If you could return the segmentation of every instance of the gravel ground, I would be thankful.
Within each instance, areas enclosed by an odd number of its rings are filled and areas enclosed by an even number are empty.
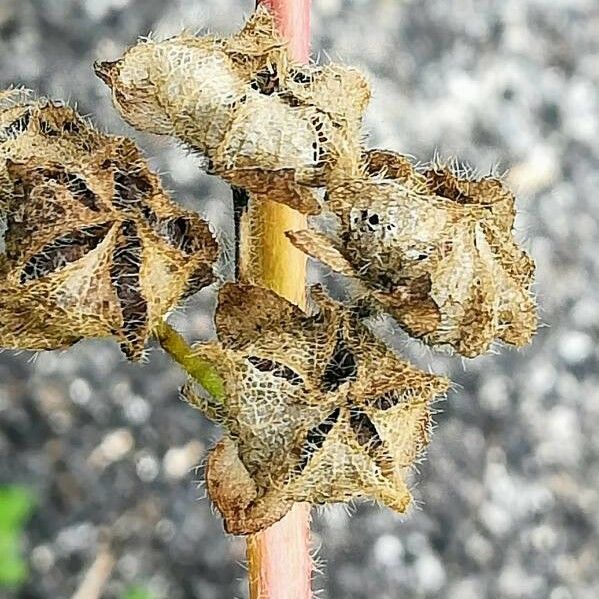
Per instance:
[[[458,156],[482,171],[509,170],[508,178],[520,195],[519,229],[538,263],[537,288],[545,326],[524,352],[501,348],[498,354],[467,361],[433,358],[431,353],[402,341],[403,349],[452,376],[459,386],[441,406],[427,461],[421,465],[415,492],[420,506],[406,519],[368,505],[328,508],[315,515],[315,543],[327,574],[316,579],[323,598],[332,599],[519,599],[593,599],[599,596],[599,441],[599,350],[599,235],[595,195],[599,182],[599,9],[596,0],[314,0],[315,53],[361,66],[371,76],[375,92],[368,119],[371,143],[407,152],[426,162],[434,154]],[[192,471],[219,432],[177,398],[183,375],[156,350],[143,368],[127,364],[110,343],[85,342],[66,352],[36,356],[5,352],[0,355],[0,482],[19,482],[35,489],[39,506],[26,531],[25,546],[32,578],[21,592],[1,597],[55,599],[71,596],[107,542],[117,562],[103,596],[112,599],[133,583],[146,586],[156,599],[227,599],[245,596],[242,541],[225,537]],[[181,201],[207,215],[229,240],[230,198],[226,187],[196,171],[193,160],[164,140],[136,134],[117,117],[103,84],[92,75],[92,60],[116,58],[137,36],[153,31],[165,36],[184,27],[234,31],[251,8],[251,1],[215,0],[0,0],[0,87],[20,83],[47,95],[69,99],[106,129],[134,136],[152,157]],[[211,292],[196,298],[174,322],[194,338],[210,335]]]

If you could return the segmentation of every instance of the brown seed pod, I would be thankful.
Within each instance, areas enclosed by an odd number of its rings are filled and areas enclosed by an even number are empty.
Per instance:
[[[184,397],[227,428],[228,436],[214,448],[208,461],[207,480],[210,495],[223,515],[228,532],[247,534],[263,529],[282,517],[296,500],[321,504],[369,496],[399,511],[405,511],[412,500],[405,482],[405,474],[428,441],[430,401],[447,390],[447,379],[420,372],[394,355],[348,312],[316,290],[319,313],[309,316],[268,290],[252,286],[227,284],[221,291],[216,316],[217,331],[222,344],[213,343],[197,346],[198,354],[216,364],[226,386],[226,401],[220,404],[199,393],[192,382],[185,386]]]
[[[367,83],[358,71],[338,65],[320,67],[295,65],[288,56],[286,44],[280,36],[269,10],[261,8],[254,13],[240,33],[229,38],[196,37],[185,34],[161,42],[145,41],[129,49],[119,61],[96,64],[96,73],[111,87],[114,103],[125,120],[138,129],[177,137],[207,158],[209,171],[257,195],[286,204],[305,213],[314,214],[320,211],[319,201],[310,187],[322,185],[334,169],[355,169],[360,152],[360,125],[370,94]]]
[[[127,139],[103,135],[92,129],[69,108],[50,103],[40,105],[33,103],[18,113],[32,115],[28,124],[4,145],[0,145],[9,187],[4,196],[7,214],[3,285],[3,303],[0,309],[0,346],[36,350],[66,347],[85,337],[116,336],[128,358],[140,358],[153,326],[184,297],[213,281],[212,265],[217,258],[217,246],[206,222],[194,213],[178,208],[162,190],[158,177],[151,172],[136,145]],[[48,145],[39,140],[39,124],[49,113],[58,124],[77,123],[77,128],[58,126]],[[0,123],[6,122],[6,115],[0,111]]]
[[[461,177],[448,167],[436,166],[423,173],[416,172],[408,160],[397,154],[375,150],[367,154],[363,176],[335,183],[328,190],[328,206],[341,220],[341,233],[337,239],[311,230],[289,232],[288,236],[296,247],[337,271],[362,282],[369,296],[374,299],[413,335],[432,345],[450,346],[464,356],[473,357],[486,351],[494,338],[519,346],[528,342],[536,329],[536,309],[530,292],[535,264],[513,241],[514,198],[499,179],[490,177],[474,180]]]
[[[76,111],[60,102],[44,99],[33,102],[8,102],[4,105],[0,105],[0,214],[6,211],[8,200],[12,193],[12,185],[7,170],[6,161],[24,162],[32,158],[39,158],[43,156],[45,160],[60,163],[66,166],[77,160],[81,153],[97,151],[102,146],[102,136],[89,125]]]

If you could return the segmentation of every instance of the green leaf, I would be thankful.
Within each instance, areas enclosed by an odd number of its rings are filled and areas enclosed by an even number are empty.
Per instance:
[[[20,587],[28,578],[29,573],[27,564],[23,559],[18,556],[12,559],[6,559],[0,562],[0,587]]]
[[[144,588],[139,586],[129,588],[122,596],[121,599],[154,599],[152,594]]]
[[[7,485],[5,486],[0,486],[0,532],[7,531],[21,530],[25,522],[33,510],[35,503],[34,495],[26,488],[15,485]]]
[[[27,563],[21,556],[21,547],[23,528],[35,505],[35,498],[28,489],[14,485],[0,486],[0,587],[18,587],[27,580],[29,573]]]
[[[20,555],[20,540],[21,536],[20,532],[5,532],[0,532],[0,587],[15,587],[20,585],[27,579],[28,573],[27,565]]]

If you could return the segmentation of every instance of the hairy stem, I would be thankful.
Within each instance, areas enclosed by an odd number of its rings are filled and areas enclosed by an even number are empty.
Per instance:
[[[308,599],[312,597],[311,584],[312,561],[309,551],[310,529],[310,504],[298,502],[284,518],[263,532],[250,536],[247,541],[248,576],[251,599]]]
[[[194,354],[193,350],[179,333],[163,320],[155,329],[155,335],[159,341],[163,349],[196,381],[216,400],[223,401],[225,397],[225,387],[224,382],[212,364],[205,360]]]
[[[260,203],[251,203],[241,225],[241,265],[240,272],[244,278],[272,289],[282,296],[300,306],[305,307],[306,256],[292,246],[285,236],[286,231],[307,228],[306,217],[279,203],[261,201]],[[310,554],[310,504],[296,504],[284,518],[267,530],[249,537],[247,543],[248,574],[251,599],[308,599],[312,596],[311,587],[312,560]],[[310,12],[311,0],[261,0],[277,18],[281,32],[288,40],[291,53],[297,62],[307,62],[309,58],[310,34]]]

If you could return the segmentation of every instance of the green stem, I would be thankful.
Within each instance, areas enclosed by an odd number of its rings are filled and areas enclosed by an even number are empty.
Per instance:
[[[223,402],[225,398],[225,385],[223,380],[211,363],[195,354],[193,350],[187,343],[182,336],[167,323],[164,320],[155,328],[155,334],[163,349],[196,381],[217,401]]]

